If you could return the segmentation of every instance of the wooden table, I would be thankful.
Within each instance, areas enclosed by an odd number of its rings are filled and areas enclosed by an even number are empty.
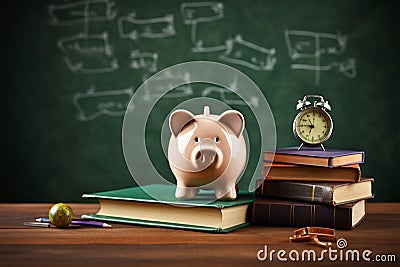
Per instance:
[[[294,262],[289,259],[288,254],[293,250],[297,250],[301,254],[305,250],[314,250],[318,258],[323,249],[314,245],[305,243],[289,243],[289,237],[294,229],[285,227],[266,227],[252,226],[227,234],[213,234],[198,232],[115,224],[110,229],[85,227],[65,229],[29,227],[23,226],[23,222],[30,221],[37,217],[45,216],[51,204],[0,204],[0,266],[72,266],[76,265],[95,266],[239,266],[299,266],[303,265],[324,266],[347,266],[351,265],[368,266],[400,266],[400,227],[399,203],[367,203],[367,217],[357,228],[349,231],[336,231],[337,235],[346,239],[347,247],[342,249],[344,257],[347,250],[359,250],[360,254],[367,249],[373,251],[369,257],[372,261],[377,254],[388,260],[395,256],[396,262],[358,261],[339,261],[340,249],[336,253],[338,260],[331,261],[326,253],[323,262],[310,262],[304,261]],[[99,204],[70,204],[77,216],[86,213],[94,213],[99,209]],[[258,261],[257,254],[267,244],[268,251],[276,250],[273,260]],[[276,254],[280,250],[285,250],[288,261],[283,262],[278,259]],[[335,244],[332,248],[338,249]],[[305,255],[306,261],[309,256]],[[296,256],[294,251],[292,257]]]

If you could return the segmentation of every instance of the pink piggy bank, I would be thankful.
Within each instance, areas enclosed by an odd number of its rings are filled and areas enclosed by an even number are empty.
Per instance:
[[[170,167],[177,180],[176,198],[183,199],[191,199],[195,198],[200,189],[214,189],[216,198],[233,200],[237,196],[235,187],[237,179],[242,173],[246,163],[246,144],[243,135],[244,123],[244,117],[240,112],[233,110],[224,111],[220,116],[209,114],[209,106],[204,106],[204,114],[194,115],[190,112],[186,110],[177,110],[170,115],[169,122],[170,129],[172,133],[169,144],[168,151],[168,158]]]

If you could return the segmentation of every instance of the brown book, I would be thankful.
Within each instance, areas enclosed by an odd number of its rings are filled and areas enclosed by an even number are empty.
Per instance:
[[[365,216],[365,207],[366,201],[362,200],[355,202],[335,207],[315,204],[277,200],[258,198],[253,202],[250,221],[256,225],[271,225],[280,226],[299,227],[312,226],[325,227],[339,229],[351,229],[357,226]]]
[[[298,165],[290,164],[286,164],[273,163],[267,174],[268,165],[264,165],[263,174],[266,180],[293,181],[326,182],[359,182],[361,174],[360,167],[358,164],[355,164],[332,168],[319,167]]]
[[[296,147],[289,147],[285,148],[279,148],[272,152],[268,151],[264,152],[264,159],[265,161],[281,163],[294,164],[317,166],[330,167],[334,167],[347,165],[354,164],[360,164],[364,162],[364,152],[362,151],[345,150],[335,149],[328,149],[324,150],[313,148],[304,148],[300,150]]]
[[[361,178],[361,182],[357,183],[317,182],[305,182],[283,181],[279,181],[259,180],[256,192],[256,196],[267,198],[277,198],[298,201],[303,201],[327,205],[335,206],[373,197],[372,190],[372,182],[375,180],[371,178]]]

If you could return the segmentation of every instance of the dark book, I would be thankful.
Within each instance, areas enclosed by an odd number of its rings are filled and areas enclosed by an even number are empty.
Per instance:
[[[301,227],[310,226],[325,227],[337,229],[351,229],[357,226],[365,216],[365,206],[366,200],[362,200],[355,202],[334,207],[323,205],[269,199],[257,198],[254,202],[252,206],[251,222],[256,225],[271,225],[280,226]]]
[[[328,183],[324,182],[303,182],[281,181],[277,181],[259,180],[256,191],[256,195],[260,197],[271,198],[278,198],[299,201],[303,201],[333,206],[340,205],[364,199],[373,198],[372,189],[372,182],[375,180],[371,178],[362,178],[359,183],[340,183],[332,182]]]
[[[326,182],[359,182],[361,175],[360,166],[356,164],[349,165],[331,168],[308,166],[290,164],[286,164],[272,163],[272,164],[267,174],[268,167],[266,169],[264,164],[263,174],[266,180],[293,181]]]
[[[360,151],[345,150],[333,149],[327,149],[324,151],[319,148],[303,148],[299,151],[297,147],[289,147],[287,148],[279,148],[273,153],[268,151],[264,152],[264,160],[271,162],[294,164],[307,165],[327,167],[334,167],[347,165],[354,164],[360,164],[364,162],[364,152]]]
[[[92,198],[97,199],[100,203],[100,210],[95,214],[87,214],[82,216],[82,218],[113,222],[125,223],[157,227],[163,227],[210,232],[221,233],[229,232],[250,225],[246,220],[249,206],[254,201],[254,195],[238,195],[238,199],[231,201],[216,200],[210,203],[210,195],[206,192],[201,191],[195,199],[191,200],[179,200],[175,198],[175,186],[163,185],[148,185],[141,187],[135,187],[97,193],[88,194],[84,194],[82,198]],[[162,197],[163,201],[155,199],[145,192],[156,192]]]

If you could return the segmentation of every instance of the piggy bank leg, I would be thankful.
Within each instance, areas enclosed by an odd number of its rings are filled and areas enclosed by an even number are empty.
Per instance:
[[[224,189],[223,190],[217,189],[215,189],[215,194],[217,198],[217,199],[228,200],[235,200],[237,196],[237,193],[235,185],[232,186],[228,187],[230,186],[224,187]]]
[[[181,187],[177,186],[175,194],[175,197],[179,199],[191,199],[195,198],[199,190],[198,188],[186,187]]]

